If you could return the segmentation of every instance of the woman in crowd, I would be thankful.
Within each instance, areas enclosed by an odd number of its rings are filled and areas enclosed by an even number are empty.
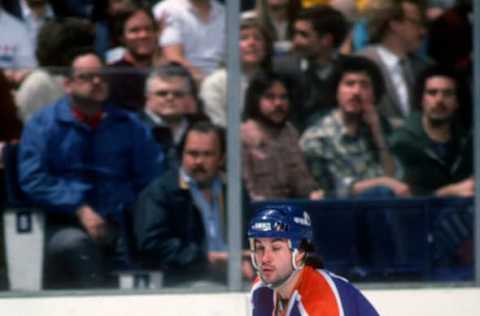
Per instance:
[[[270,70],[271,60],[272,44],[268,33],[259,22],[258,19],[251,17],[245,17],[241,19],[240,28],[240,46],[241,74],[240,93],[241,99],[239,103],[243,106],[243,100],[246,88],[251,77],[260,70]],[[200,96],[204,103],[206,113],[210,118],[212,122],[223,127],[227,126],[227,70],[223,68],[213,73],[205,79],[201,86],[200,92]]]

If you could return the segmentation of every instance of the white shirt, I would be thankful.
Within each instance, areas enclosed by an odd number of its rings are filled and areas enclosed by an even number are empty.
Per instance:
[[[28,32],[24,24],[1,8],[0,9],[0,68],[12,69],[13,68],[30,68],[36,66],[36,61]]]
[[[35,16],[29,6],[27,5],[26,0],[20,0],[20,5],[23,19],[24,23],[27,28],[33,48],[35,49],[36,47],[37,36],[40,29],[44,22],[49,18],[54,17],[53,11],[51,7],[47,2],[45,5],[45,16]]]
[[[165,26],[158,43],[163,47],[180,44],[182,45],[185,58],[194,66],[198,68],[206,75],[211,73],[220,66],[225,57],[226,40],[225,35],[225,12],[224,7],[215,1],[210,1],[211,6],[211,10],[209,19],[206,23],[200,19],[195,9],[189,0],[165,0],[155,5],[153,9],[154,16],[158,20],[162,20]]]
[[[199,94],[204,104],[206,113],[213,123],[223,127],[227,127],[227,118],[228,114],[227,103],[227,70],[223,68],[216,71],[207,77],[202,82]],[[240,113],[242,113],[244,108],[244,102],[246,91],[248,86],[249,80],[243,73],[241,73],[240,80],[240,99],[239,103],[240,107]]]
[[[394,87],[396,87],[399,98],[401,108],[400,109],[404,116],[406,116],[411,112],[410,98],[408,86],[407,82],[404,77],[400,63],[401,61],[399,57],[385,47],[378,45],[378,52],[380,57],[386,66],[387,69]]]

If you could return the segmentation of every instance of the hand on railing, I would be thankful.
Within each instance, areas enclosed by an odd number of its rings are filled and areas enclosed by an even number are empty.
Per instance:
[[[445,186],[440,188],[435,192],[436,196],[443,197],[449,196],[462,197],[473,197],[475,193],[475,182],[473,176],[464,180]]]

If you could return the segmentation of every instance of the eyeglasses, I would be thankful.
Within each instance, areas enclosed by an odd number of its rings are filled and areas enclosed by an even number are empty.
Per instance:
[[[188,93],[184,91],[178,90],[157,90],[159,91],[154,91],[153,94],[159,97],[166,97],[169,95],[170,95],[176,98],[180,98],[184,97],[189,94]]]

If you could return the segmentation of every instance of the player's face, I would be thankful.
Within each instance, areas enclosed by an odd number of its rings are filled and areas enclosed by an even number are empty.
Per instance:
[[[289,101],[288,92],[285,86],[280,82],[274,82],[269,89],[265,91],[265,92],[260,99],[260,111],[263,117],[269,121],[274,124],[279,125],[283,124],[287,119],[289,108]]]
[[[448,77],[442,76],[434,76],[426,80],[422,101],[423,112],[425,117],[430,121],[443,122],[448,122],[452,120],[456,111],[458,108],[458,103],[456,93],[456,86],[454,80]]]
[[[218,135],[214,132],[206,132],[192,131],[188,133],[185,142],[185,146],[183,150],[182,162],[182,166],[188,175],[195,179],[198,185],[203,186],[209,185],[213,179],[217,176],[222,165],[224,159]]]
[[[285,239],[259,238],[255,240],[255,250],[254,254],[263,280],[266,283],[276,284],[277,283],[288,278],[293,271],[293,269],[291,261],[292,253],[289,247],[288,241]]]
[[[344,113],[353,114],[357,113],[358,114],[362,113],[365,107],[374,103],[374,94],[373,85],[369,77],[363,71],[358,73],[348,73],[344,74],[337,88],[337,100],[340,107]]]

